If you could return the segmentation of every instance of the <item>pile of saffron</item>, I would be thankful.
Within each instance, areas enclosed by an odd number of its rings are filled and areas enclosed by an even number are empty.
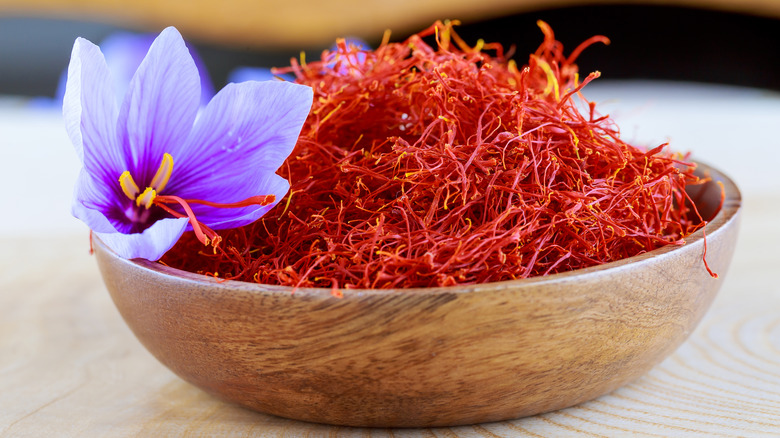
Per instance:
[[[218,252],[205,247],[192,236],[185,236],[161,261],[167,265],[212,276],[267,284],[331,288],[336,295],[349,288],[405,288],[484,283],[564,272],[619,260],[667,245],[682,244],[685,237],[705,224],[687,200],[685,186],[704,182],[693,174],[695,166],[662,145],[648,150],[622,142],[617,126],[579,92],[600,73],[581,78],[574,60],[589,44],[610,42],[604,37],[591,37],[567,56],[548,25],[539,21],[545,39],[523,68],[508,58],[501,45],[479,42],[472,48],[455,34],[452,23],[438,23],[400,43],[390,43],[388,33],[376,51],[360,50],[341,41],[316,62],[295,61],[280,73],[294,73],[297,82],[314,88],[314,105],[294,151],[279,173],[292,183],[287,197],[261,220],[242,228],[221,232],[223,240]],[[433,37],[435,45],[426,44],[424,37]]]

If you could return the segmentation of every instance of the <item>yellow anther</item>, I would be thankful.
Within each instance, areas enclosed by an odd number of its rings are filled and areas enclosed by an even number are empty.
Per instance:
[[[545,96],[550,94],[551,91],[554,91],[554,95],[556,100],[560,100],[559,85],[555,74],[549,64],[545,61],[537,58],[537,63],[540,68],[544,71],[547,77],[548,82],[546,87],[543,93]]]
[[[174,163],[171,155],[167,153],[164,153],[161,164],[151,182],[149,186],[151,188],[158,192],[160,192],[164,189],[168,182],[170,178],[173,168]]]
[[[485,45],[485,43],[484,39],[479,39],[473,49],[476,52],[481,52]]]
[[[120,185],[122,190],[125,194],[130,200],[135,200],[140,190],[136,183],[134,181],[129,171],[124,171],[119,178]]]
[[[147,187],[143,193],[135,199],[136,203],[139,207],[143,205],[146,209],[150,208],[153,202],[156,197],[156,192],[152,187]]]

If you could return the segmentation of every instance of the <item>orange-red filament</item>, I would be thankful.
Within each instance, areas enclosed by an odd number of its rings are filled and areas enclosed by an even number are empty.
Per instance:
[[[163,259],[166,264],[195,272],[270,284],[329,288],[335,292],[347,288],[427,287],[490,282],[562,272],[621,259],[668,244],[681,244],[686,236],[704,225],[687,198],[685,186],[703,182],[693,174],[694,166],[661,146],[648,151],[623,142],[611,118],[601,115],[579,92],[598,72],[581,81],[574,60],[588,44],[609,42],[605,37],[590,38],[567,57],[547,24],[539,23],[546,38],[521,69],[507,59],[500,44],[479,43],[472,48],[456,35],[450,23],[439,23],[401,43],[389,43],[387,37],[379,48],[367,52],[340,42],[334,52],[325,52],[320,61],[294,62],[280,73],[294,73],[296,81],[314,88],[314,104],[295,150],[279,172],[291,181],[290,195],[255,224],[223,232],[225,251],[208,255],[196,249],[199,238],[183,238]],[[434,36],[438,45],[431,47],[422,38]]]

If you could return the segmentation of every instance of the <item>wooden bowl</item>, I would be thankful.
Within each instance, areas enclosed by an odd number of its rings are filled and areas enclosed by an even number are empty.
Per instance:
[[[732,180],[710,167],[699,167],[725,186],[726,202],[707,227],[707,260],[720,279],[710,278],[703,264],[703,232],[694,232],[683,246],[669,246],[607,265],[531,279],[444,288],[346,291],[342,300],[331,296],[329,289],[299,289],[293,294],[290,288],[229,281],[220,283],[208,277],[169,268],[147,261],[121,259],[96,239],[95,252],[106,285],[121,314],[140,341],[161,362],[185,380],[218,397],[266,413],[301,420],[349,426],[413,427],[455,425],[511,419],[569,407],[605,394],[637,378],[674,351],[688,337],[712,302],[728,268],[737,235],[741,197]],[[720,200],[720,188],[709,182],[692,194],[704,216],[713,214]]]

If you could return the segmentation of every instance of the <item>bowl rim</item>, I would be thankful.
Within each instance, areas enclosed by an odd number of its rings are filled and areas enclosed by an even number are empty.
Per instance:
[[[742,197],[740,190],[731,178],[721,171],[701,161],[695,160],[696,172],[722,183],[725,194],[725,198],[720,210],[704,227],[689,235],[681,245],[670,244],[638,255],[602,264],[575,270],[541,276],[487,283],[448,286],[380,289],[339,288],[345,292],[340,300],[369,295],[384,295],[401,294],[429,295],[493,291],[550,285],[603,275],[625,269],[629,265],[651,259],[663,259],[702,241],[716,236],[726,225],[734,220],[741,209]],[[226,280],[182,270],[144,259],[125,259],[120,257],[100,240],[98,236],[93,235],[93,246],[114,260],[129,269],[141,271],[147,275],[181,281],[195,285],[212,287],[224,291],[235,291],[266,294],[279,294],[303,296],[322,296],[333,297],[331,288],[297,287],[257,283],[234,280]]]

